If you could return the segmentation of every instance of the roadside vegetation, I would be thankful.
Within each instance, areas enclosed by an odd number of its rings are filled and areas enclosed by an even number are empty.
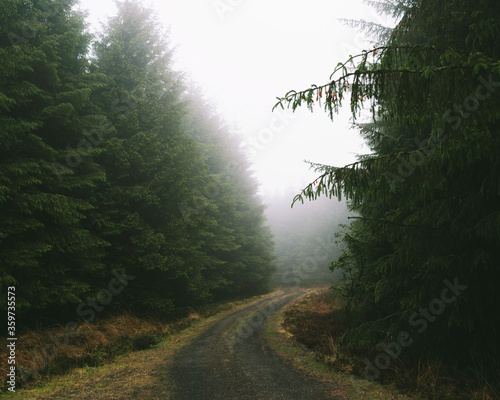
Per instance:
[[[486,373],[492,367],[478,364],[463,368],[447,364],[437,357],[432,358],[424,355],[415,357],[408,356],[403,348],[399,357],[390,359],[390,366],[381,370],[377,380],[367,379],[367,366],[375,365],[378,354],[384,354],[384,343],[376,349],[366,346],[351,346],[344,344],[342,340],[348,329],[348,321],[345,310],[345,303],[335,290],[324,289],[313,292],[289,306],[281,314],[280,324],[275,326],[273,330],[304,346],[307,351],[282,340],[277,352],[287,346],[290,361],[307,372],[316,374],[338,380],[340,388],[344,387],[347,393],[353,393],[353,399],[363,393],[367,395],[366,399],[392,399],[395,394],[414,399],[449,400],[492,400],[500,398],[500,393]],[[351,315],[353,326],[361,326],[368,318],[369,308],[359,307]],[[368,369],[369,375],[374,372]]]

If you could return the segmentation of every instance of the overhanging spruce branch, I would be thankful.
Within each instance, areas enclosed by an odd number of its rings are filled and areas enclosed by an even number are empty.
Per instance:
[[[342,167],[337,167],[324,164],[316,163],[306,160],[303,161],[307,163],[313,168],[315,172],[321,171],[322,169],[326,169],[327,171],[319,177],[316,180],[325,175],[335,172],[349,169],[353,169],[356,166],[371,162],[378,161],[389,158],[399,157],[404,155],[407,156],[426,150],[434,148],[436,146],[427,146],[416,149],[407,151],[403,151],[396,153],[392,153],[375,157],[366,158],[366,159],[354,162],[355,163],[348,164]]]
[[[374,219],[370,218],[353,216],[349,216],[348,219],[356,219],[366,221],[381,223],[385,224],[398,226],[408,228],[419,228],[423,229],[440,230],[445,230],[448,228],[436,227],[428,226],[424,225],[404,224],[385,220],[381,219]]]
[[[370,79],[375,76],[386,74],[413,74],[436,73],[451,70],[475,69],[475,65],[447,65],[449,66],[434,67],[430,67],[422,69],[385,69],[356,71],[345,74],[341,77],[329,83],[319,86],[314,85],[313,87],[297,92],[293,92],[289,95],[290,92],[282,98],[277,98],[279,101],[273,106],[272,111],[281,106],[284,110],[284,102],[288,108],[293,102],[297,102],[299,106],[302,100],[307,102],[307,104],[313,103],[314,101],[310,99],[310,93],[316,91],[320,92],[324,91],[328,92],[328,88],[339,86],[338,90],[347,89],[350,85],[347,80],[351,77],[358,78]],[[494,62],[496,63],[484,64],[488,67],[496,67],[500,65],[500,62]],[[362,82],[360,83],[356,83],[353,85],[360,85],[365,84]],[[328,99],[326,102],[330,102]]]
[[[339,190],[341,189],[339,185],[348,176],[348,172],[354,170],[359,166],[363,167],[367,164],[391,158],[396,160],[402,156],[408,156],[426,150],[435,148],[437,146],[425,146],[414,150],[388,154],[376,157],[372,157],[339,167],[316,163],[304,160],[307,163],[317,172],[323,170],[325,171],[312,182],[302,189],[300,193],[295,196],[292,202],[291,207],[298,201],[303,202],[303,196],[310,198],[313,194],[316,199],[321,193],[325,193],[327,190],[331,192],[332,188],[337,185]],[[316,189],[312,187],[315,186],[318,185]],[[366,171],[366,167],[362,169]]]
[[[277,97],[278,102],[272,108],[273,112],[279,105],[283,110],[285,102],[288,108],[293,104],[293,110],[303,102],[304,100],[309,107],[314,102],[313,95],[317,93],[319,101],[325,93],[325,105],[334,106],[336,110],[342,102],[342,91],[346,92],[348,88],[352,91],[353,87],[349,83],[349,78],[354,78],[353,84],[354,88],[358,88],[372,84],[373,78],[379,75],[399,74],[408,74],[429,76],[432,74],[452,70],[477,69],[479,64],[482,68],[499,67],[500,61],[492,59],[479,52],[472,54],[462,50],[453,49],[455,53],[461,53],[469,56],[468,62],[458,65],[428,66],[417,69],[412,68],[380,69],[368,69],[367,64],[369,55],[387,52],[394,50],[421,50],[437,52],[439,54],[449,49],[436,47],[403,45],[405,46],[380,46],[368,51],[352,56],[344,63],[339,62],[330,76],[330,82],[319,86],[313,85],[307,89],[299,91],[292,90],[286,93],[284,97]],[[342,75],[338,79],[332,80],[332,78],[338,71],[342,71]],[[355,65],[354,59],[362,58],[358,65]],[[475,57],[477,62],[471,61],[471,56]],[[372,92],[365,94],[373,96]],[[376,66],[371,64],[370,67]]]

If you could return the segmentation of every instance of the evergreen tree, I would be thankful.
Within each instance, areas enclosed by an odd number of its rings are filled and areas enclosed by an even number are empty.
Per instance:
[[[350,294],[373,306],[375,320],[359,329],[354,329],[345,336],[353,343],[376,343],[383,338],[379,332],[387,332],[394,336],[403,330],[409,330],[420,339],[407,352],[417,354],[421,351],[457,358],[456,348],[468,349],[470,355],[492,359],[499,351],[496,336],[500,320],[488,311],[498,306],[494,284],[500,277],[496,264],[499,254],[500,219],[498,182],[499,174],[499,51],[500,10],[494,1],[401,1],[391,3],[399,22],[386,43],[338,65],[329,84],[299,92],[289,92],[278,104],[296,107],[305,104],[312,108],[315,100],[323,104],[332,117],[342,102],[349,101],[355,119],[363,106],[370,105],[373,121],[360,127],[374,153],[351,165],[342,167],[317,166],[321,174],[316,189],[311,183],[296,199],[317,197],[322,193],[347,197],[361,218],[347,239],[349,253],[336,265],[349,269],[358,289]],[[446,307],[431,315],[432,329],[423,329],[414,314],[435,299]],[[446,286],[445,281],[454,283],[459,296],[448,304],[439,299]]]
[[[107,172],[107,180],[100,189],[98,218],[101,233],[112,245],[106,258],[107,264],[111,269],[124,269],[137,278],[122,298],[123,302],[133,299],[137,307],[168,312],[174,310],[176,301],[181,304],[206,297],[207,293],[197,284],[201,279],[201,270],[212,261],[200,250],[203,238],[198,229],[204,222],[201,217],[191,225],[184,223],[180,210],[194,195],[194,189],[206,179],[206,169],[199,159],[199,153],[195,142],[182,132],[182,119],[188,108],[181,98],[183,90],[179,75],[171,71],[171,55],[165,37],[151,11],[131,2],[118,3],[118,15],[110,20],[107,29],[95,46],[96,58],[93,69],[106,76],[107,84],[96,97],[96,101],[104,111],[113,129],[104,144],[98,160]]]
[[[0,217],[3,236],[0,257],[2,292],[9,285],[19,285],[17,305],[24,315],[52,308],[62,313],[81,299],[102,272],[101,254],[106,242],[90,233],[84,219],[92,208],[88,195],[105,176],[93,159],[98,150],[86,133],[99,123],[98,111],[91,102],[91,93],[99,83],[98,77],[88,73],[89,64],[85,57],[90,42],[82,16],[72,10],[74,2],[70,0],[40,1],[5,0],[0,11],[0,104],[0,165]]]
[[[212,239],[206,243],[205,251],[221,262],[204,273],[205,282],[213,282],[216,298],[234,295],[246,295],[264,292],[269,289],[270,280],[274,270],[272,253],[273,245],[269,228],[265,226],[265,219],[261,199],[257,197],[257,185],[250,175],[250,165],[240,149],[240,141],[236,135],[232,135],[216,113],[211,112],[209,104],[198,96],[195,91],[187,95],[191,111],[186,122],[186,129],[200,145],[209,169],[210,181],[202,190],[206,201],[213,201],[213,207],[204,207],[215,222],[211,227]]]

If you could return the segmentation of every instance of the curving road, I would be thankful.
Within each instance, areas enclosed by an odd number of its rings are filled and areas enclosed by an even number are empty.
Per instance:
[[[311,399],[318,400],[335,398],[328,394],[334,389],[328,384],[316,381],[299,373],[286,364],[270,350],[262,334],[267,318],[275,312],[305,292],[292,292],[294,293],[276,296],[234,313],[213,325],[190,344],[178,352],[170,372],[175,384],[174,400],[237,400],[272,400],[276,399],[303,400]]]

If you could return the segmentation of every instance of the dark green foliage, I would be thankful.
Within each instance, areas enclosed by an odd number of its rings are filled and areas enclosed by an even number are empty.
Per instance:
[[[239,144],[215,118],[183,85],[180,75],[171,69],[171,53],[163,33],[152,12],[132,2],[118,2],[119,12],[94,44],[95,59],[88,58],[92,38],[86,34],[82,16],[72,10],[73,1],[6,0],[0,11],[0,129],[0,238],[0,272],[3,293],[10,284],[18,286],[17,306],[24,323],[59,322],[84,318],[91,320],[105,309],[109,313],[118,307],[170,316],[183,307],[210,301],[215,297],[246,295],[266,291],[272,272],[270,234],[264,223],[262,205],[255,197],[256,186],[248,177],[247,165],[238,151]],[[228,165],[236,160],[237,169]]]
[[[332,117],[342,102],[349,101],[355,118],[362,106],[369,106],[373,119],[371,123],[359,125],[374,153],[351,165],[342,167],[316,166],[320,175],[317,187],[309,185],[295,200],[313,199],[322,194],[349,198],[352,209],[361,215],[345,238],[349,251],[333,266],[349,271],[345,289],[348,301],[361,303],[372,308],[373,321],[349,332],[344,338],[352,344],[369,343],[393,339],[402,331],[411,332],[415,339],[407,354],[430,354],[456,359],[458,347],[474,357],[493,359],[500,350],[496,338],[500,328],[500,320],[494,311],[500,306],[495,285],[499,281],[500,217],[499,165],[500,143],[500,38],[500,10],[495,1],[397,1],[399,23],[385,44],[354,57],[337,67],[330,83],[300,92],[290,91],[277,105],[297,107],[305,103],[311,107],[317,96]],[[466,288],[451,302],[421,331],[411,316],[435,300],[438,305],[447,281],[452,283],[456,280]]]
[[[93,74],[87,74],[88,62],[82,57],[87,51],[91,39],[83,33],[84,25],[82,18],[71,12],[72,1],[40,1],[32,4],[22,1],[9,0],[2,3],[0,14],[1,35],[0,80],[0,164],[0,231],[8,237],[2,239],[0,257],[2,293],[8,285],[18,285],[17,307],[24,312],[33,312],[57,306],[64,311],[67,304],[74,303],[88,290],[102,272],[101,251],[106,245],[106,241],[90,233],[85,222],[87,213],[93,208],[88,196],[104,178],[103,170],[92,160],[93,148],[85,149],[85,156],[80,156],[76,150],[80,143],[87,143],[85,132],[99,122],[99,111],[91,104],[90,93],[99,81]],[[64,178],[58,173],[64,169]]]
[[[202,183],[204,168],[197,165],[197,147],[181,130],[182,117],[187,111],[187,105],[181,101],[182,87],[178,84],[179,77],[168,71],[170,57],[151,12],[131,3],[119,3],[119,15],[110,20],[109,26],[95,46],[97,58],[93,69],[106,76],[108,84],[94,97],[104,110],[113,128],[104,143],[98,160],[106,169],[107,179],[100,189],[98,198],[99,214],[95,217],[101,221],[101,232],[112,245],[105,262],[111,268],[124,269],[137,278],[120,300],[148,310],[170,312],[174,309],[176,299],[187,297],[193,280],[199,279],[201,270],[210,260],[199,250],[200,244],[191,235],[190,229],[182,220],[178,205],[191,197],[193,188]]]

